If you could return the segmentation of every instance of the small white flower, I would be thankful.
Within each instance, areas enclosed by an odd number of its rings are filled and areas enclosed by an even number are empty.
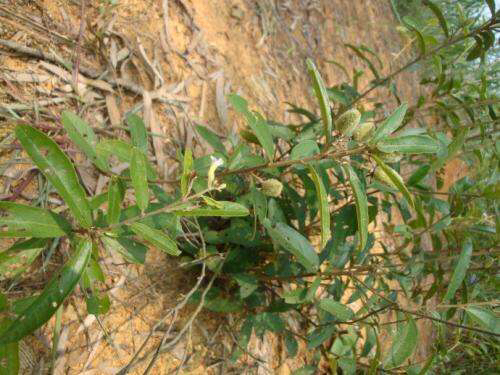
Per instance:
[[[212,165],[216,166],[214,167],[216,168],[223,165],[224,164],[224,160],[221,158],[217,158],[213,156],[211,156]]]
[[[214,187],[215,177],[215,172],[218,167],[223,165],[224,164],[224,160],[220,158],[218,158],[211,156],[211,162],[212,160],[208,173],[208,179],[207,183],[209,189]]]

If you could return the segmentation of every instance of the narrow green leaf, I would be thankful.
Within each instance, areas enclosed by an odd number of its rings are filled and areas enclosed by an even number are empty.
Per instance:
[[[248,124],[256,136],[259,142],[265,151],[268,158],[272,163],[274,156],[274,145],[270,128],[267,123],[260,114],[256,114],[255,121],[252,121]]]
[[[420,54],[420,56],[424,56],[426,53],[427,48],[426,47],[425,38],[423,34],[420,31],[418,27],[415,23],[410,17],[406,16],[402,19],[403,24],[410,30],[414,32],[416,34],[419,46]]]
[[[190,181],[191,172],[193,167],[193,158],[191,148],[190,150],[189,148],[185,150],[183,162],[183,169],[181,179],[181,192],[182,196],[185,196],[188,192],[189,185]]]
[[[320,209],[321,237],[321,248],[325,247],[326,244],[330,238],[331,234],[330,223],[330,214],[329,210],[328,197],[322,180],[316,171],[313,166],[309,166],[311,174],[316,190],[317,195],[317,199],[319,203]]]
[[[127,124],[128,124],[132,141],[132,144],[140,150],[146,155],[148,151],[148,137],[146,127],[141,117],[136,114],[130,114],[126,119]]]
[[[404,103],[394,111],[380,126],[376,128],[370,141],[371,144],[375,144],[379,141],[382,140],[391,134],[400,127],[403,121],[408,108],[408,104]]]
[[[132,224],[131,223],[130,227],[134,233],[148,242],[155,246],[159,249],[171,255],[176,256],[180,255],[181,252],[178,248],[176,242],[163,232],[159,230],[150,227],[142,223],[136,222]]]
[[[90,228],[92,225],[92,216],[89,204],[84,189],[80,184],[74,167],[70,160],[60,149],[57,144],[43,133],[27,125],[20,125],[16,127],[16,135],[22,146],[28,154],[34,163],[51,183],[68,206],[70,210],[83,228]]]
[[[97,294],[91,294],[86,298],[87,312],[90,314],[97,316],[106,314],[109,310],[111,306],[111,302],[109,296],[105,294],[102,298]]]
[[[7,201],[2,201],[0,204],[0,238],[5,237],[30,237],[49,238],[66,236],[71,233],[71,225],[63,217],[48,210]]]
[[[479,57],[484,53],[483,46],[483,42],[481,38],[477,35],[474,36],[475,42],[475,46],[471,49],[466,58],[467,61],[471,61]]]
[[[447,155],[444,157],[440,157],[432,164],[431,169],[431,173],[443,167],[448,161],[452,160],[457,153],[461,150],[466,140],[469,128],[464,127],[459,130],[457,135],[454,137],[452,142],[448,146],[447,151]]]
[[[243,299],[251,295],[258,288],[259,284],[258,283],[258,279],[254,276],[249,274],[245,274],[241,273],[243,274],[233,274],[232,276],[237,282],[240,288],[239,293],[240,291],[240,297]]]
[[[421,369],[418,375],[426,375],[431,367],[434,361],[436,355],[434,352],[427,360],[424,365]]]
[[[101,240],[105,247],[109,252],[115,251],[119,253],[128,261],[132,263],[144,264],[146,255],[148,248],[144,245],[138,242],[125,237],[121,237],[113,238],[106,236],[101,236]]]
[[[285,332],[285,346],[289,357],[292,358],[296,356],[298,352],[299,346],[297,341],[291,333],[287,332]]]
[[[439,7],[436,4],[429,0],[424,0],[423,3],[425,5],[432,11],[438,20],[441,27],[447,39],[450,37],[447,23],[445,18]]]
[[[231,360],[233,363],[237,361],[240,356],[246,351],[252,334],[254,323],[254,316],[249,316],[243,323],[241,327],[238,339],[238,347],[233,352],[231,356]]]
[[[356,210],[358,227],[359,239],[359,249],[362,250],[365,248],[367,242],[368,236],[368,226],[369,222],[368,207],[368,202],[366,194],[357,175],[353,169],[350,165],[344,165],[344,170],[349,179],[350,184],[353,191],[354,196],[356,205]]]
[[[290,160],[301,160],[305,158],[311,157],[315,155],[320,153],[320,150],[316,142],[312,140],[304,140],[293,147],[290,153]],[[299,164],[295,165],[295,169],[305,169],[305,166]]]
[[[36,330],[49,320],[66,298],[73,290],[78,282],[90,258],[92,247],[92,242],[88,239],[81,239],[78,243],[74,252],[69,260],[63,267],[57,275],[52,278],[46,286],[41,294],[26,308],[0,337],[0,345],[17,341]]]
[[[306,61],[307,68],[312,80],[313,86],[314,91],[318,101],[320,108],[324,131],[324,135],[328,144],[330,143],[332,131],[332,119],[329,101],[329,97],[322,78],[320,74],[312,60],[308,59]]]
[[[206,301],[203,307],[211,311],[221,313],[240,312],[243,308],[243,302],[240,300],[228,299],[220,297],[217,297]]]
[[[19,348],[19,344],[17,341],[6,344],[0,346],[0,375],[17,375],[20,371]],[[4,319],[0,321],[0,336],[3,335],[4,330],[6,330],[11,325],[11,321],[8,319]]]
[[[500,319],[494,312],[489,309],[476,306],[470,306],[465,309],[466,313],[472,320],[476,322],[485,329],[491,332],[496,334],[500,334]]]
[[[47,240],[38,238],[34,238],[26,241],[18,242],[5,251],[0,253],[0,280],[5,279],[11,279],[23,273],[31,264],[47,245]]]
[[[92,128],[82,119],[72,112],[64,111],[61,116],[61,122],[67,133],[70,138],[83,153],[100,169],[107,172],[109,168],[104,158],[103,158],[97,154],[96,149],[97,138]]]
[[[98,154],[108,160],[111,155],[115,155],[121,162],[131,163],[134,147],[131,145],[121,140],[113,139],[105,139],[100,141],[96,147]],[[147,171],[147,175],[149,180],[155,180],[157,177],[156,172],[154,168],[151,164],[146,157],[147,163],[146,167]]]
[[[307,342],[307,350],[311,350],[317,347],[327,340],[331,339],[336,330],[335,325],[331,324],[330,325],[322,326],[315,329],[306,336]]]
[[[428,153],[435,153],[439,151],[439,143],[434,139],[425,135],[415,135],[411,136],[404,136],[391,138],[387,138],[377,143],[376,147],[383,152],[390,153],[395,152],[415,154]]]
[[[424,179],[428,174],[431,168],[432,167],[428,164],[424,164],[412,173],[407,182],[408,186],[414,186],[416,185]]]
[[[294,229],[283,223],[279,222],[273,225],[269,220],[265,220],[264,225],[272,238],[285,250],[289,252],[297,258],[298,262],[304,266],[310,272],[316,271],[319,266],[319,258],[311,244],[306,238]]]
[[[217,134],[208,128],[204,126],[200,125],[196,125],[196,130],[200,135],[202,138],[206,140],[209,145],[213,148],[213,150],[221,153],[226,156],[227,151],[220,138]]]
[[[124,189],[119,179],[113,178],[109,184],[108,195],[108,205],[107,220],[109,225],[115,224],[119,222],[121,211],[121,205],[124,198]]]
[[[377,164],[389,178],[402,194],[405,198],[411,207],[415,208],[415,205],[413,197],[409,190],[407,188],[401,176],[394,170],[390,167],[385,164],[382,160],[375,155],[372,155]]]
[[[354,313],[351,308],[345,305],[330,298],[319,300],[318,307],[323,310],[326,311],[334,316],[340,321],[344,322],[351,321],[354,317]]]
[[[387,368],[392,368],[400,366],[410,357],[416,348],[418,337],[418,330],[415,321],[410,317],[409,320],[401,330],[399,330],[395,336],[388,356],[384,362],[384,366]]]
[[[446,292],[444,299],[445,302],[451,300],[462,283],[465,277],[467,270],[469,267],[473,249],[472,239],[468,238],[463,241],[461,253],[457,263],[455,267]]]
[[[132,184],[135,192],[136,200],[138,207],[143,211],[146,209],[149,203],[149,190],[147,178],[146,168],[147,162],[146,155],[138,149],[134,148],[133,150],[131,163],[130,164],[130,172]]]
[[[378,80],[380,79],[380,76],[374,64],[373,64],[369,58],[367,58],[360,48],[354,46],[348,43],[345,43],[344,45],[354,51],[355,54],[361,59],[366,62],[366,63],[377,81]]]
[[[220,205],[218,208],[209,206],[207,207],[200,207],[196,206],[190,207],[185,208],[174,211],[175,214],[179,216],[192,217],[204,217],[208,216],[225,217],[235,217],[248,216],[249,212],[248,208],[240,204],[234,202],[226,201],[217,201]]]

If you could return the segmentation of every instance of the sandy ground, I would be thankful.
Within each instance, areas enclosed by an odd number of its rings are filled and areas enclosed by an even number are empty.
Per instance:
[[[0,54],[0,102],[6,103],[15,98],[32,110],[33,102],[62,97],[89,121],[104,127],[119,125],[125,113],[139,104],[151,129],[162,135],[155,145],[157,163],[166,178],[174,176],[177,166],[172,160],[177,145],[199,144],[193,129],[194,124],[203,124],[223,135],[239,127],[240,121],[228,107],[225,96],[229,92],[239,93],[269,118],[286,123],[298,120],[287,109],[286,101],[307,108],[315,108],[304,63],[306,56],[315,60],[328,86],[339,84],[349,79],[341,69],[326,61],[334,60],[343,65],[351,78],[355,69],[366,70],[359,80],[360,88],[366,87],[373,77],[362,61],[345,47],[344,43],[368,46],[380,56],[381,63],[376,66],[384,75],[406,60],[410,51],[396,31],[389,2],[384,0],[252,0],[147,0],[87,1],[83,8],[77,1],[40,0],[32,2],[12,0],[0,3],[0,38],[40,50],[57,52],[58,56],[97,71],[105,67],[119,78],[142,88],[139,92],[110,88],[97,77],[80,77],[76,89],[73,77],[40,62],[11,53]],[[98,321],[85,316],[85,305],[75,296],[65,305],[59,357],[56,363],[56,374],[113,374],[129,361],[155,323],[173,306],[195,281],[196,275],[183,272],[172,259],[166,259],[153,250],[148,253],[146,267],[108,265],[106,285],[112,298],[112,312]],[[171,353],[161,355],[150,374],[174,373],[186,350],[192,353],[181,373],[231,373],[231,367],[219,364],[230,352],[232,341],[219,329],[221,317],[204,313],[188,339],[181,341]],[[249,350],[268,362],[268,373],[287,374],[305,363],[308,354],[304,351],[294,360],[283,361],[284,347],[276,337],[269,336],[262,341],[254,339]],[[51,335],[51,324],[29,344],[38,363],[49,356],[45,347]],[[401,97],[415,100],[418,96],[413,72],[399,77],[397,83]],[[389,92],[381,90],[362,103],[367,109],[377,101],[392,101]],[[265,373],[266,368],[247,358],[250,368],[242,371]],[[161,330],[151,339],[144,353],[155,347],[163,334]],[[0,140],[9,135],[12,123],[2,123]],[[27,171],[18,167],[9,169],[13,181]],[[58,107],[53,103],[43,107],[51,116],[57,116]],[[90,171],[87,181],[88,189],[99,189]],[[131,373],[142,373],[147,362],[141,362]],[[161,101],[149,99],[161,87]],[[85,100],[75,103],[75,89]],[[35,188],[25,190],[28,197],[36,193]],[[201,144],[196,150],[201,153],[206,146]],[[179,325],[189,314],[182,313]],[[73,45],[78,39],[80,47]]]

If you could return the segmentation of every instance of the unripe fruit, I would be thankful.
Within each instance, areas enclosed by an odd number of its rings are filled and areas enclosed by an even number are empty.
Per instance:
[[[351,109],[344,113],[336,120],[335,124],[336,128],[339,132],[345,136],[351,136],[354,131],[358,126],[361,118],[361,113],[356,109]]]
[[[281,193],[283,188],[283,184],[279,181],[275,179],[267,179],[269,180],[262,181],[261,184],[262,188],[262,192],[267,196],[274,197],[279,197]]]
[[[361,124],[354,132],[353,137],[356,141],[360,142],[364,142],[368,140],[372,135],[374,130],[374,123],[372,122],[368,122]]]
[[[399,189],[385,172],[382,168],[378,167],[379,168],[376,168],[374,175],[375,179],[388,186],[395,189]]]

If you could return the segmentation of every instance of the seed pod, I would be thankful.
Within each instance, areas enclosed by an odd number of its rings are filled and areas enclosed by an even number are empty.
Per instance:
[[[374,123],[372,122],[368,122],[361,124],[354,132],[353,137],[356,141],[361,142],[366,142],[372,136],[374,129]]]
[[[269,180],[262,181],[261,184],[262,188],[262,192],[266,195],[272,197],[279,197],[281,193],[283,188],[283,184],[278,180],[274,179],[267,179]]]
[[[381,167],[377,167],[374,174],[375,179],[384,184],[392,188],[397,189],[399,189]]]
[[[351,136],[354,131],[358,126],[361,118],[361,113],[356,109],[351,109],[344,113],[336,120],[335,124],[338,131],[345,136]]]
[[[388,153],[382,152],[376,152],[375,154],[385,163],[395,163],[399,162],[402,158],[402,154],[397,152]]]

